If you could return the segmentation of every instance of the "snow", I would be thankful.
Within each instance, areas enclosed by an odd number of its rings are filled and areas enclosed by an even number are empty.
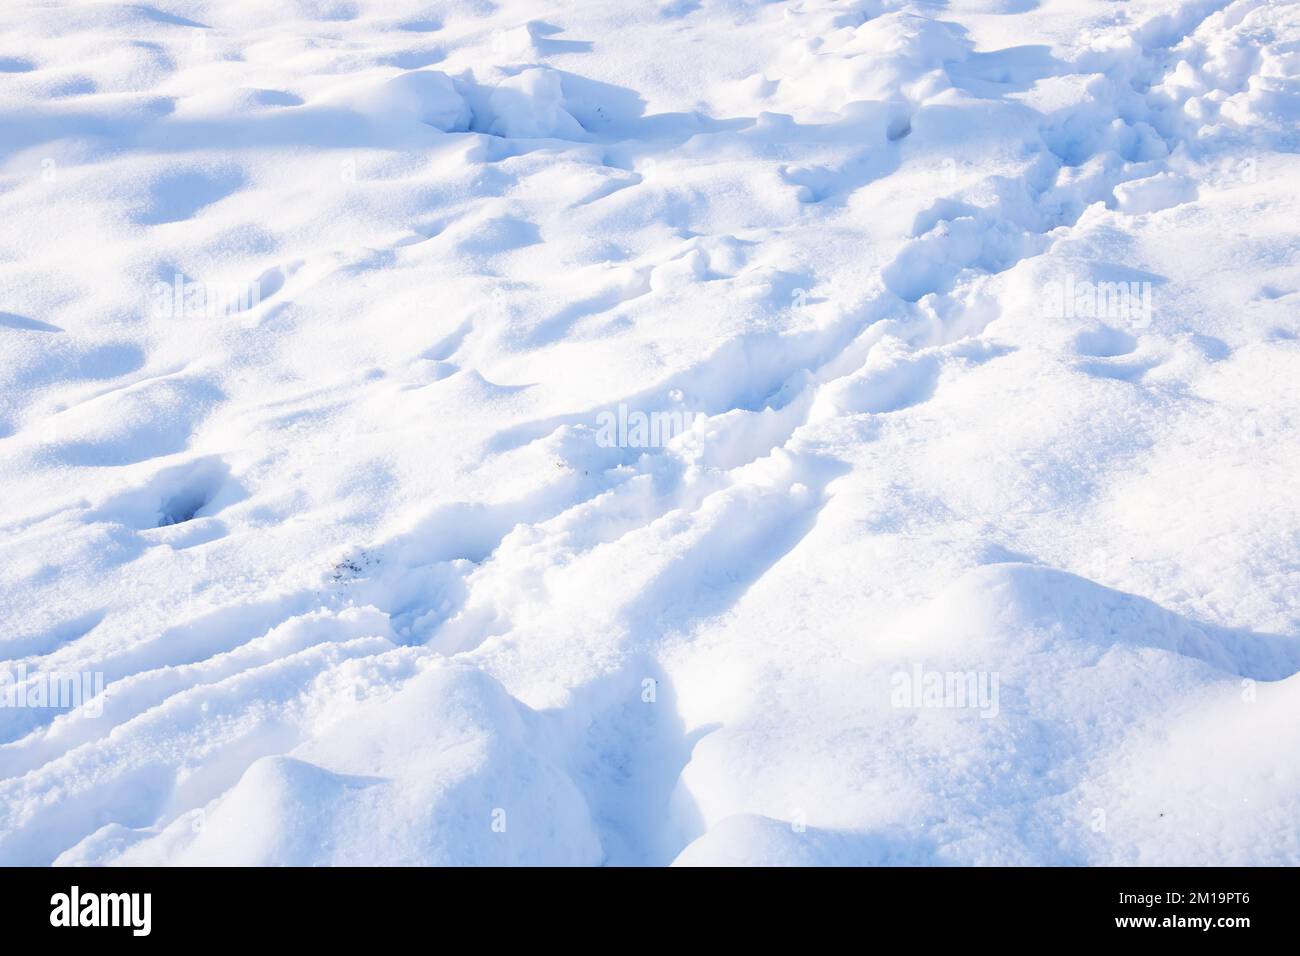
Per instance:
[[[549,138],[582,139],[585,132],[576,119],[566,110],[560,74],[551,69],[530,68],[503,79],[493,87],[488,102],[486,130],[493,135],[510,138]]]
[[[1300,243],[1300,4],[1263,0],[923,0],[447,3],[418,0],[294,0],[277,17],[235,0],[161,0],[151,5],[59,0],[0,8],[0,659],[0,864],[268,864],[1289,864],[1300,863]]]
[[[468,129],[472,116],[469,106],[445,73],[429,70],[413,70],[364,86],[353,81],[341,83],[335,102],[370,119],[377,124],[397,126],[401,124],[423,123],[445,132],[462,132]]]

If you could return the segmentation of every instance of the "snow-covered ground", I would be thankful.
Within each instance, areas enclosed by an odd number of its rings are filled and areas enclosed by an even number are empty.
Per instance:
[[[1278,0],[657,0],[336,0],[6,1],[0,21],[0,864],[1300,863],[1300,4]]]

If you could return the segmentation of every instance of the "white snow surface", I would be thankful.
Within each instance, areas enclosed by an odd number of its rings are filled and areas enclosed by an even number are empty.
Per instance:
[[[457,0],[154,0],[144,3],[9,0],[0,9],[0,687],[0,864],[1300,864],[1300,4],[1278,0],[656,0]],[[995,700],[938,707],[898,697],[933,674],[997,681]],[[665,440],[602,440],[601,418],[656,413],[685,422]],[[67,675],[97,675],[104,693],[52,707],[30,702]]]

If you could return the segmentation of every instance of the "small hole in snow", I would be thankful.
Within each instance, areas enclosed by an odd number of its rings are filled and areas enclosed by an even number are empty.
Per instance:
[[[191,490],[181,492],[171,497],[163,504],[158,527],[165,527],[191,521],[208,502],[208,498],[206,494],[200,491]]]

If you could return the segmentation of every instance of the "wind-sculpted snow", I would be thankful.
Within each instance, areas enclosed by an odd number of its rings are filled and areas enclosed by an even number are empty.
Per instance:
[[[144,4],[27,2],[0,11],[0,621],[0,864],[1300,864],[1300,428],[1300,162],[1300,5],[1256,0],[668,3],[301,0],[276,16],[232,0]]]

